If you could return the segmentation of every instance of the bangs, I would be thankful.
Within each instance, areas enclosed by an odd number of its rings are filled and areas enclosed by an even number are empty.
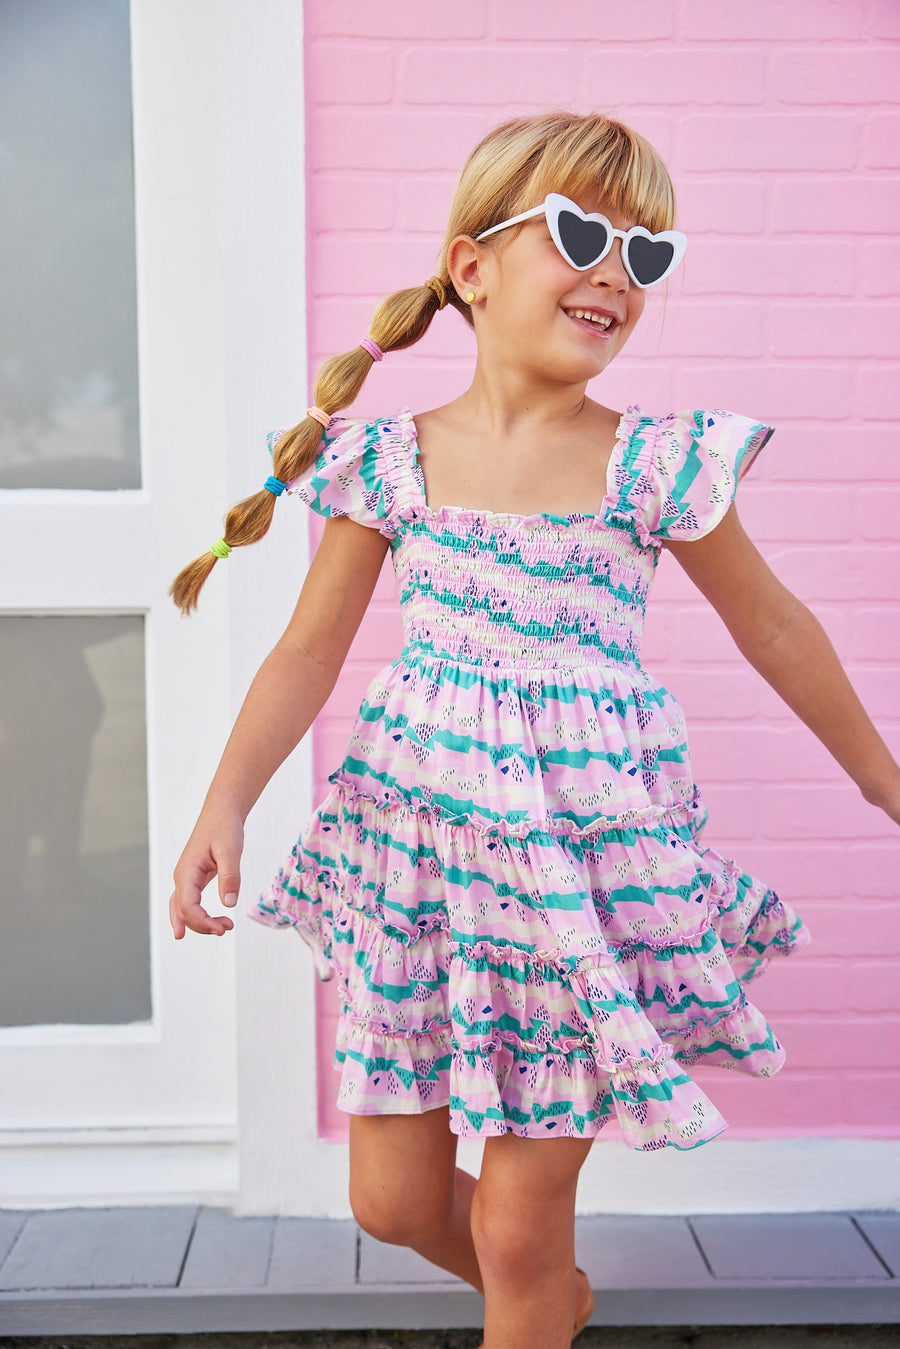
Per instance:
[[[606,122],[604,129],[607,134],[598,139],[596,127],[578,129],[584,134],[547,146],[522,193],[522,204],[517,211],[526,209],[543,201],[548,192],[557,192],[581,204],[588,212],[607,206],[654,233],[673,228],[675,221],[674,191],[667,170],[654,149],[634,132],[616,123]]]

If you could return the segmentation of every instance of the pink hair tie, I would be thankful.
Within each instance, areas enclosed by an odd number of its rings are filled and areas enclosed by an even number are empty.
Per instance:
[[[323,428],[327,429],[332,419],[331,415],[326,413],[315,405],[306,409],[306,415],[312,418],[321,424]]]
[[[383,358],[384,353],[378,344],[372,338],[365,337],[357,344],[361,347],[369,354],[375,362],[380,362]]]

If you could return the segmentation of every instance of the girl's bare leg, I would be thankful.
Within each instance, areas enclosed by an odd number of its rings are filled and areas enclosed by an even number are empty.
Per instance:
[[[484,1349],[569,1349],[578,1301],[574,1247],[575,1193],[579,1171],[591,1148],[590,1140],[564,1139],[545,1140],[525,1139],[510,1134],[486,1140],[481,1174],[473,1198],[471,1215],[472,1231],[486,1299]]]
[[[415,1116],[350,1116],[350,1201],[358,1225],[381,1241],[411,1247],[425,1258],[483,1291],[481,1273],[472,1238],[470,1215],[476,1179],[456,1167],[457,1138],[449,1129],[449,1108],[443,1107]]]
[[[419,1116],[350,1117],[350,1201],[360,1227],[381,1241],[411,1247],[429,1261],[455,1274],[486,1294],[485,1349],[569,1349],[575,1318],[587,1315],[593,1302],[585,1279],[577,1287],[574,1254],[574,1202],[578,1173],[591,1147],[590,1140],[525,1140],[512,1135],[487,1139],[479,1181],[456,1167],[457,1138],[449,1129],[449,1110],[442,1107]]]

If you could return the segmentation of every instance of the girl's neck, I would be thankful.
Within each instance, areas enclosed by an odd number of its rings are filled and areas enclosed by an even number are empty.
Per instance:
[[[492,440],[509,442],[538,436],[543,442],[557,434],[568,437],[600,419],[614,415],[586,397],[586,385],[537,384],[533,379],[523,379],[518,374],[505,372],[488,377],[477,367],[471,386],[443,410],[451,420],[458,420]]]

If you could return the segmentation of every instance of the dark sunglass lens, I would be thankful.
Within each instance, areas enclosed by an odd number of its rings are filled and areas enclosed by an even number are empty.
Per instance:
[[[673,244],[669,241],[648,239],[640,235],[634,235],[629,238],[627,248],[627,259],[633,274],[641,286],[649,286],[662,279],[671,265],[675,250]]]
[[[606,227],[598,221],[583,220],[571,212],[562,210],[558,217],[558,232],[565,252],[572,265],[577,268],[586,268],[599,259],[607,248],[608,234]]]

